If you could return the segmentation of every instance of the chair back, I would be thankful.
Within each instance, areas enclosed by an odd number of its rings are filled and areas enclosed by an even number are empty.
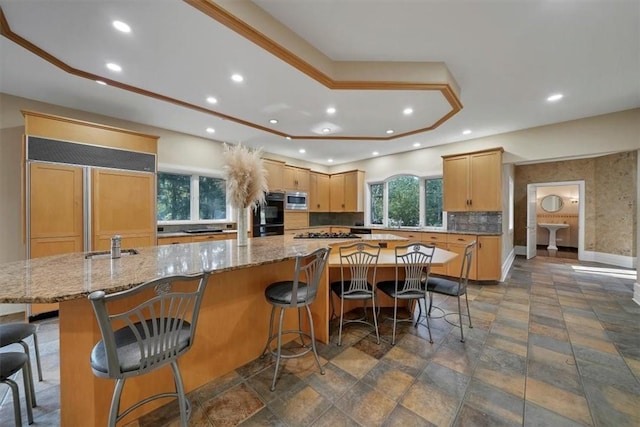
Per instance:
[[[472,263],[472,260],[475,249],[476,241],[471,241],[473,242],[468,243],[465,247],[458,284],[458,293],[459,295],[464,292],[466,292],[466,288],[468,283],[469,274]]]
[[[95,291],[89,295],[102,336],[109,378],[118,378],[140,374],[170,363],[190,348],[193,344],[201,302],[208,277],[208,272],[195,275],[182,275],[165,277],[149,281],[130,289],[112,294],[106,295],[104,291]],[[144,292],[153,294],[141,302],[139,298],[131,298]],[[126,369],[132,358],[136,370]],[[121,356],[128,357],[127,361],[121,360]]]
[[[417,292],[426,292],[426,284],[428,280],[431,263],[435,250],[435,245],[431,244],[416,243],[412,243],[407,245],[396,246],[395,251],[396,262],[395,269],[396,294],[400,296],[403,294],[414,294]],[[404,268],[404,283],[400,279],[400,271]]]
[[[376,272],[380,249],[379,245],[374,245],[366,243],[356,243],[351,245],[340,247],[339,249],[341,269],[342,295],[347,295],[357,293],[373,293],[368,284],[370,268],[373,270],[371,279],[371,283],[375,283]],[[346,286],[345,273],[347,267],[350,273],[350,277],[348,281],[348,286]]]
[[[293,296],[298,295],[299,284],[302,283],[306,284],[305,292],[302,295],[303,304],[306,305],[310,304],[315,300],[319,284],[329,253],[329,248],[321,248],[307,255],[301,255],[296,257],[295,270],[292,291]],[[299,298],[291,297],[291,307],[297,307],[299,302]]]

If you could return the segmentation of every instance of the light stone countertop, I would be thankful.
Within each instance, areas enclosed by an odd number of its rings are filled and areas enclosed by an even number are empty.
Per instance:
[[[114,260],[107,256],[99,258],[85,259],[85,253],[74,253],[0,264],[0,303],[44,303],[59,302],[84,297],[96,290],[105,290],[108,294],[126,289],[155,278],[177,274],[194,274],[205,271],[219,272],[250,267],[293,259],[298,255],[310,253],[317,249],[339,243],[354,243],[362,241],[403,241],[407,239],[390,234],[363,235],[361,239],[294,239],[291,235],[250,238],[246,247],[237,247],[237,240],[225,240],[136,248],[139,253],[135,255],[126,255]]]

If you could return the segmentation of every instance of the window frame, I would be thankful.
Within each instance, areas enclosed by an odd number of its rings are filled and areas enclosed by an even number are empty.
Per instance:
[[[227,197],[225,219],[199,219],[199,180],[200,176],[225,180],[224,172],[220,170],[188,167],[178,165],[164,164],[159,164],[157,173],[164,173],[171,174],[186,175],[190,177],[190,219],[186,220],[157,220],[157,225],[171,225],[208,224],[227,223],[232,222],[235,214],[234,209],[229,205]],[[157,203],[157,184],[156,186],[156,205]]]
[[[443,214],[442,227],[428,226],[425,225],[426,206],[425,185],[425,181],[433,179],[443,179],[443,175],[420,175],[413,173],[408,172],[391,175],[381,180],[373,180],[367,182],[367,203],[365,209],[366,226],[413,230],[417,229],[434,230],[447,230],[447,215],[446,211],[442,210]],[[419,185],[418,189],[419,193],[419,226],[389,226],[388,208],[389,202],[389,181],[402,176],[411,176],[418,177],[419,181]],[[371,193],[371,185],[383,184],[383,217],[382,224],[373,224],[371,221],[371,204],[372,200]]]

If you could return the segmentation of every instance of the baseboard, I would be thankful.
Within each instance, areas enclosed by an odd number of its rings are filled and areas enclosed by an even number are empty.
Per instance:
[[[591,251],[583,251],[580,258],[580,261],[586,261],[595,262],[629,268],[636,268],[637,264],[636,258],[634,257],[606,253]],[[526,246],[514,246],[515,255],[526,256]]]
[[[636,262],[636,258],[634,257],[590,251],[583,251],[582,257],[579,259],[582,261],[589,261],[618,266],[618,267],[631,268],[635,268],[637,263]]]
[[[634,282],[634,295],[632,299],[636,304],[640,305],[640,284],[636,282],[635,284]]]
[[[501,275],[500,282],[504,282],[506,279],[508,273],[512,266],[515,259],[515,247],[509,254],[506,259],[502,266],[502,270]]]

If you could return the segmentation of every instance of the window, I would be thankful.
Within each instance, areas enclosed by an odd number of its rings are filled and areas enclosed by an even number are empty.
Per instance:
[[[388,179],[384,182],[370,183],[369,188],[370,201],[369,212],[369,224],[385,225],[392,227],[417,227],[421,226],[436,227],[443,227],[442,178],[423,178],[413,175],[400,175]]]
[[[183,221],[226,220],[228,216],[228,210],[226,200],[226,183],[224,179],[216,177],[197,174],[165,172],[159,172],[157,176],[157,220],[162,222]]]

